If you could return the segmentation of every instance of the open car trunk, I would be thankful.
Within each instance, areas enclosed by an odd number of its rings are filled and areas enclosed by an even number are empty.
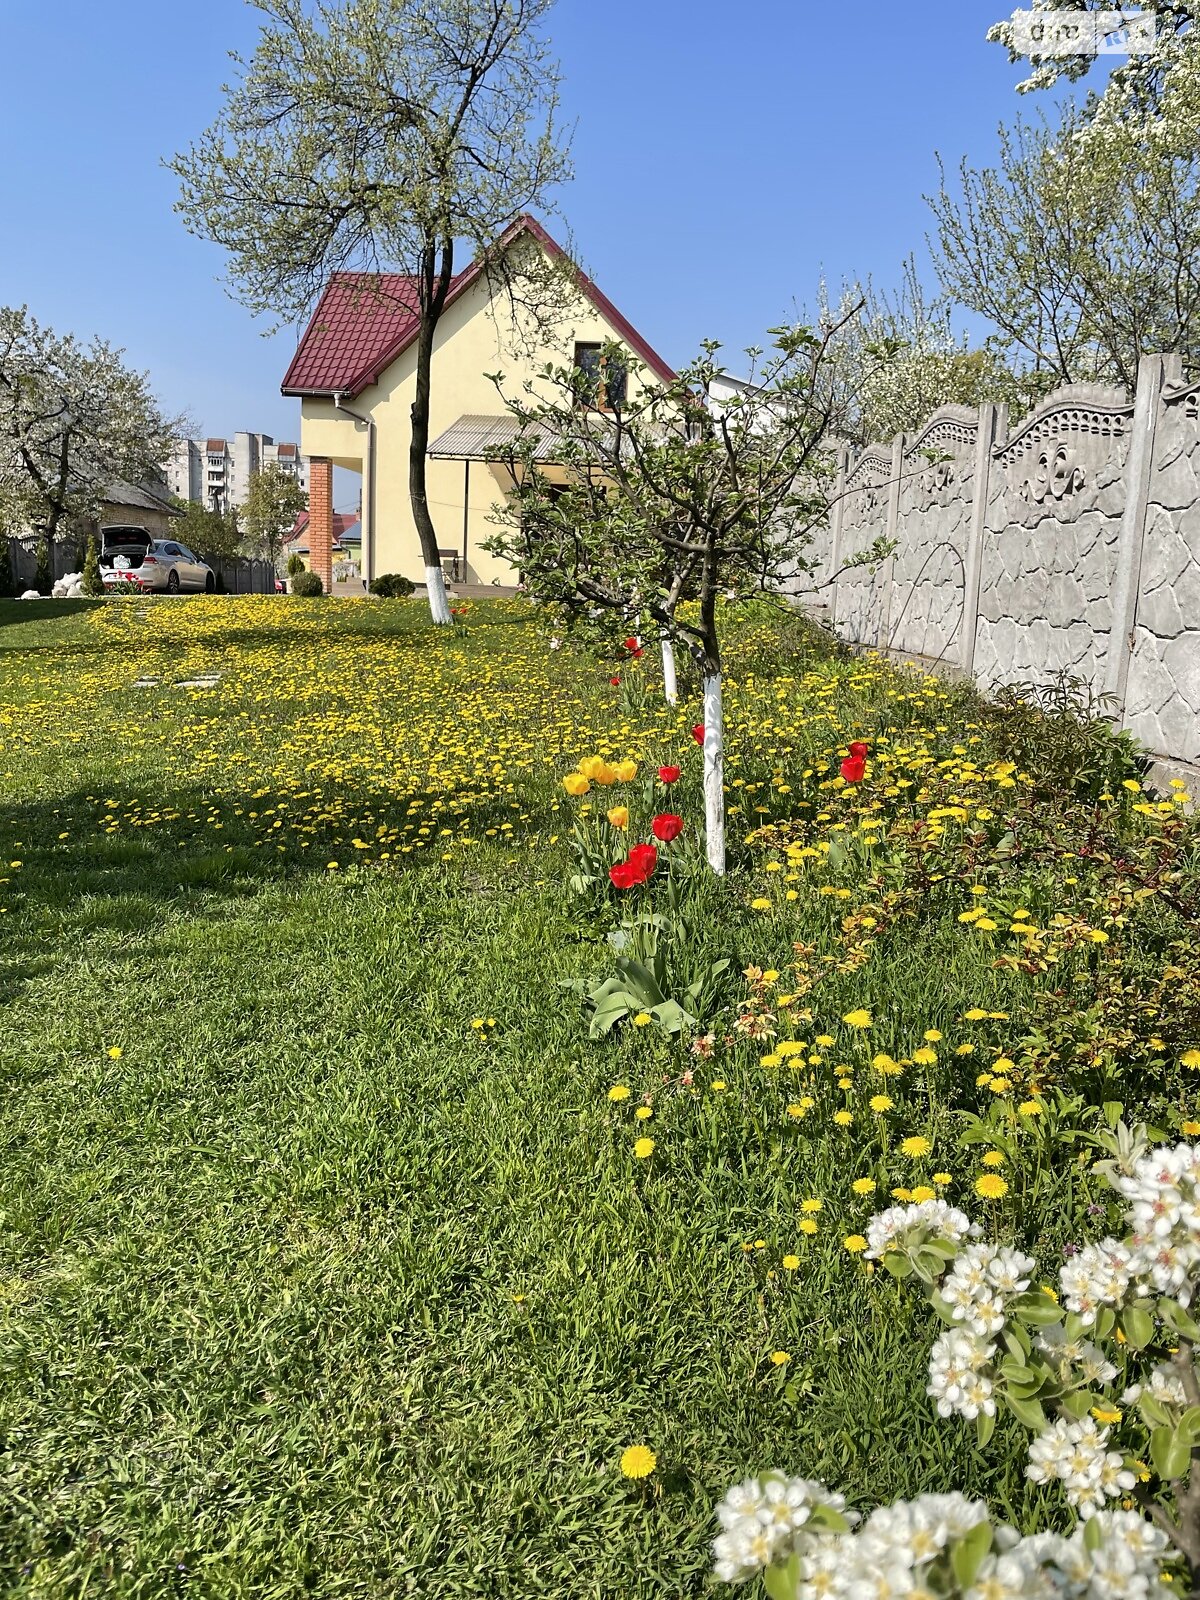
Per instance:
[[[100,565],[118,570],[134,569],[141,566],[153,543],[153,539],[146,529],[135,526],[116,526],[103,529],[101,536]]]

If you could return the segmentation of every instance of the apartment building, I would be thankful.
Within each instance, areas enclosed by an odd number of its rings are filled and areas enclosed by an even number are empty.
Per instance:
[[[172,495],[223,511],[244,505],[249,493],[251,478],[268,464],[275,463],[294,476],[302,489],[307,493],[309,462],[294,443],[277,443],[267,434],[240,431],[231,438],[184,439],[176,445],[167,466],[167,482]]]

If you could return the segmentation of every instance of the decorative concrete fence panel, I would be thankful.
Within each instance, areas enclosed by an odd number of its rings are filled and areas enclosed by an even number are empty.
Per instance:
[[[964,611],[966,567],[974,492],[974,462],[978,423],[976,411],[953,405],[939,409],[911,442],[905,441],[897,506],[897,528],[921,528],[920,541],[901,538],[890,565],[889,641],[895,649],[919,656],[943,656],[960,642]]]
[[[985,523],[974,663],[975,677],[988,689],[1012,680],[1043,681],[1061,670],[1096,683],[1102,682],[1107,664],[1119,531],[1123,505],[1127,423],[1132,410],[1123,391],[1073,385],[1056,391],[993,452]]]
[[[1165,391],[1157,425],[1128,672],[1125,706],[1127,724],[1148,749],[1171,752],[1188,763],[1200,765],[1200,391],[1196,385]]]
[[[831,565],[836,573],[839,562],[869,545],[888,524],[892,471],[892,452],[881,447],[865,451],[850,469],[840,472],[835,497],[831,541]],[[844,637],[858,644],[882,646],[887,623],[886,611],[887,585],[882,573],[862,566],[838,578],[831,603],[833,620]]]
[[[1150,356],[1140,362],[1136,394],[1094,385],[1062,386],[1009,431],[1005,406],[942,407],[913,435],[841,454],[829,521],[830,611],[836,631],[850,643],[962,669],[990,689],[1015,681],[1046,685],[1064,672],[1083,680],[1163,763],[1200,765],[1200,382],[1184,384],[1178,356]],[[895,541],[894,554],[874,568],[838,569],[882,535]]]

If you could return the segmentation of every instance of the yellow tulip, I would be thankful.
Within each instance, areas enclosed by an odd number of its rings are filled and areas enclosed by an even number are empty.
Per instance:
[[[629,812],[626,806],[616,806],[607,811],[607,819],[612,826],[618,829],[626,829],[629,819]]]

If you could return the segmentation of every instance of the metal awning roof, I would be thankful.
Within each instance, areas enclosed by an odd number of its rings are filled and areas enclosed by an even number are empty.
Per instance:
[[[428,456],[441,459],[486,460],[495,451],[511,445],[522,435],[523,427],[519,419],[511,415],[488,415],[468,414],[461,417],[428,446]],[[534,459],[550,462],[554,459],[557,435],[543,425],[534,424],[525,429],[525,437],[535,440]]]

